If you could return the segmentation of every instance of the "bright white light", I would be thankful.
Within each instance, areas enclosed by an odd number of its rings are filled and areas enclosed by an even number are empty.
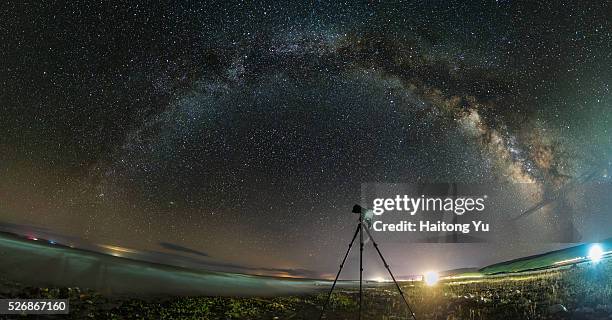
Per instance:
[[[604,251],[600,244],[594,244],[590,247],[589,252],[587,257],[592,261],[596,263],[600,261],[602,259]]]
[[[386,280],[382,277],[376,277],[372,279],[372,281],[379,282],[385,282]]]
[[[432,286],[436,284],[439,280],[439,276],[437,272],[429,271],[430,272],[426,272],[423,278],[424,282],[429,286]]]

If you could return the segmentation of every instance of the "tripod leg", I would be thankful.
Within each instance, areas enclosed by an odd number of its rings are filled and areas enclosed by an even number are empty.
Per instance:
[[[363,228],[362,223],[360,218],[359,228],[360,244],[360,265],[359,286],[359,319],[361,320],[362,315],[363,295],[362,283],[363,265],[363,251],[364,247],[363,234]]]
[[[373,245],[378,253],[385,267],[388,271],[400,294],[408,309],[411,314],[412,318],[415,320],[417,320],[415,315],[410,306],[403,292],[391,271],[389,266],[381,252],[379,248],[378,249],[378,245],[375,241],[370,232],[367,228],[364,228],[368,235],[372,241]]]
[[[356,229],[351,241],[348,247],[348,249],[343,259],[339,269],[335,278],[332,286],[330,290],[326,301],[321,312],[319,319],[322,319],[323,316],[326,308],[329,303],[334,289],[340,274],[348,256],[359,231],[360,231],[361,225],[358,225],[358,228]]]

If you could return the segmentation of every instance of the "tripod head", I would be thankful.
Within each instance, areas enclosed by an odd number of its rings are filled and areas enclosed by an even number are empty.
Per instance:
[[[355,204],[352,210],[352,213],[355,213],[360,215],[360,220],[367,229],[371,228],[373,224],[374,213],[372,209],[362,208],[359,204]]]

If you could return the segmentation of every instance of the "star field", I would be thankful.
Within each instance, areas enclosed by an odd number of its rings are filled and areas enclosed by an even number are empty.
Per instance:
[[[38,3],[5,3],[0,18],[0,30],[5,40],[0,46],[0,148],[0,222],[42,226],[91,241],[159,251],[161,243],[174,243],[208,253],[211,262],[296,271],[294,275],[319,276],[332,272],[353,228],[352,205],[359,201],[361,182],[531,182],[543,197],[574,178],[595,170],[599,181],[609,181],[611,142],[612,25],[610,4],[495,1],[477,4],[460,1],[401,1],[396,4],[336,2],[168,2],[157,6],[73,1],[63,7]],[[417,271],[427,263],[401,258],[407,244],[389,244],[389,250],[406,273]],[[523,254],[526,248],[509,246],[475,263],[486,263]],[[473,263],[477,248],[464,248],[465,258],[453,262],[448,268]],[[449,249],[439,248],[441,256],[456,254]]]

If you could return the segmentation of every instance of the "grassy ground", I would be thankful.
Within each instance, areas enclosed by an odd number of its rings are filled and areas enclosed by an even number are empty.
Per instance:
[[[421,283],[403,284],[404,289],[418,319],[612,319],[612,262],[602,262],[597,265],[583,265],[565,270],[551,271],[534,275],[518,275],[510,277],[446,282],[428,288]],[[268,298],[193,297],[129,298],[108,298],[91,291],[74,288],[40,288],[24,287],[15,282],[3,281],[0,285],[0,298],[16,297],[31,298],[69,298],[71,313],[68,318],[77,319],[89,318],[102,319],[318,319],[320,308],[326,296],[325,292],[304,296],[289,296]],[[394,288],[390,285],[366,288],[364,304],[365,319],[408,319],[408,313]],[[356,319],[358,307],[357,291],[345,290],[334,294],[326,319]]]

